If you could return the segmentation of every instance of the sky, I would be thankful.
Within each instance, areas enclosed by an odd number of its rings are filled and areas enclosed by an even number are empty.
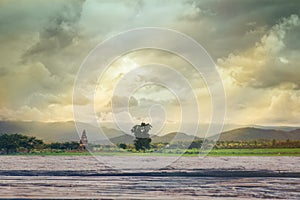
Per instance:
[[[183,120],[187,123],[193,123],[193,117],[182,119],[182,107],[193,110],[187,99],[179,101],[177,96],[165,87],[157,84],[142,86],[133,93],[128,104],[121,95],[113,95],[117,84],[134,70],[138,70],[134,82],[142,85],[147,79],[147,71],[139,67],[151,63],[157,63],[171,67],[187,79],[197,99],[200,115],[200,123],[209,123],[212,115],[211,97],[204,78],[196,72],[191,64],[182,58],[169,52],[148,49],[133,51],[116,59],[107,69],[101,78],[96,82],[98,86],[94,92],[95,100],[93,101],[83,94],[78,101],[72,102],[74,84],[79,68],[92,49],[105,40],[130,29],[146,27],[158,27],[178,31],[192,38],[204,47],[215,63],[226,94],[226,111],[225,124],[289,125],[300,126],[300,22],[299,1],[295,0],[278,1],[252,0],[166,1],[112,1],[76,0],[72,1],[56,0],[51,1],[23,0],[0,0],[0,120],[37,121],[50,122],[74,120],[73,105],[85,106],[93,104],[99,122],[110,122],[114,120],[114,115],[122,114],[122,109],[112,111],[112,102],[116,101],[119,107],[129,108],[135,122],[145,121],[159,123],[162,117],[165,124],[177,124]],[[186,88],[170,74],[157,71],[157,76],[163,76],[166,80],[173,81],[177,92],[185,93]],[[155,113],[151,119],[151,110]],[[89,88],[88,80],[85,87]]]

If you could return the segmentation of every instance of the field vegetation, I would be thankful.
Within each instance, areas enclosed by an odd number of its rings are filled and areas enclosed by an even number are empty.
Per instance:
[[[169,156],[181,154],[185,156],[197,156],[203,154],[207,154],[211,156],[255,156],[259,155],[266,156],[300,156],[300,141],[292,141],[288,140],[282,141],[272,140],[248,141],[250,142],[240,141],[218,141],[216,144],[210,143],[212,150],[210,151],[201,150],[203,141],[199,140],[191,142],[176,142],[171,144],[167,143],[155,143],[151,144],[150,148],[146,150],[145,149],[137,150],[134,144],[128,144],[122,143],[114,145],[103,145],[89,144],[87,149],[81,147],[79,143],[75,141],[71,142],[65,142],[61,143],[59,142],[47,143],[34,137],[30,137],[19,134],[2,134],[0,137],[0,154],[5,155],[90,155],[90,151],[95,155],[150,155]]]

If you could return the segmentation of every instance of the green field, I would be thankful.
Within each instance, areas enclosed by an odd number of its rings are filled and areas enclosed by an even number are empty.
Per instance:
[[[267,149],[221,149],[215,150],[215,149],[209,152],[209,155],[212,156],[300,156],[300,148],[279,148],[277,149],[269,148]]]
[[[95,152],[92,154],[88,151],[78,152],[45,152],[25,153],[7,154],[10,155],[18,155],[49,156],[88,156],[93,155],[106,156],[176,156],[180,155],[185,156],[199,156],[199,151],[196,149],[187,150],[183,155],[182,153],[185,151],[176,149],[172,149],[168,150],[164,150],[163,152],[152,152],[140,153],[142,152],[134,153],[125,151],[121,152],[115,152],[111,151],[109,152],[105,151],[101,152]],[[269,148],[265,149],[214,149],[207,153],[203,151],[203,155],[212,156],[300,156],[300,148]]]

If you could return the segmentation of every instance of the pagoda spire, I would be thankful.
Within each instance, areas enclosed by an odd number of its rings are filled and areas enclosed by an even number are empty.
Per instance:
[[[82,135],[80,141],[80,148],[82,149],[86,149],[86,148],[88,145],[88,141],[86,133],[86,130],[83,130]]]

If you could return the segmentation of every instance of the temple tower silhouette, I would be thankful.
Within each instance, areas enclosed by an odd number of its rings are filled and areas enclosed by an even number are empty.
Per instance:
[[[87,137],[86,132],[84,129],[80,140],[80,148],[82,149],[86,149],[88,145],[88,141]]]

